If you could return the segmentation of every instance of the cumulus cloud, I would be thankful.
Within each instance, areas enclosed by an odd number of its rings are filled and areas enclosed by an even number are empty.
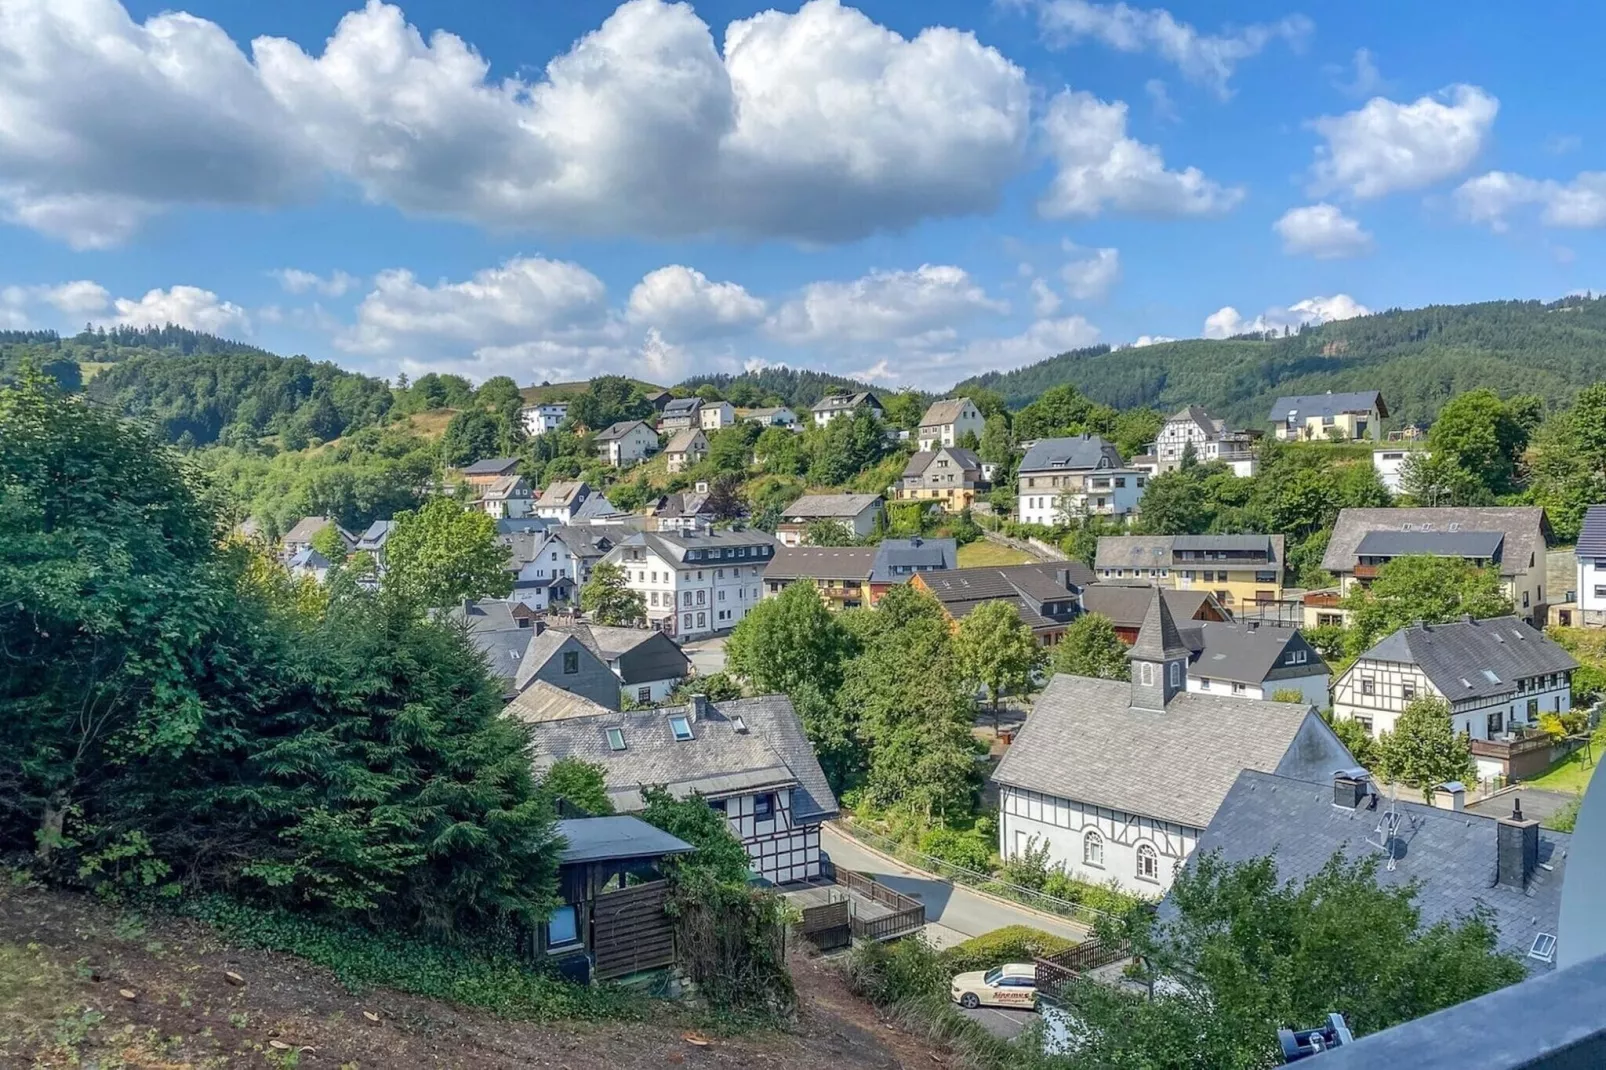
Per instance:
[[[1205,338],[1219,339],[1247,333],[1270,331],[1295,330],[1301,327],[1369,315],[1371,310],[1356,301],[1349,295],[1340,293],[1331,297],[1313,297],[1295,303],[1285,308],[1275,306],[1248,321],[1232,306],[1223,307],[1206,318],[1202,334]]]
[[[18,325],[26,318],[21,311],[31,306],[48,305],[64,315],[73,317],[93,315],[106,309],[110,302],[110,295],[106,288],[90,280],[75,280],[57,285],[7,286],[0,290],[0,303],[15,311],[13,326]]]
[[[1057,166],[1057,173],[1039,204],[1040,213],[1051,218],[1095,216],[1107,207],[1134,214],[1153,217],[1177,217],[1221,214],[1233,208],[1243,197],[1242,189],[1223,187],[1192,166],[1182,171],[1167,170],[1160,150],[1129,137],[1126,130],[1128,108],[1124,102],[1104,102],[1088,92],[1065,89],[1054,98],[1041,125],[1046,146]]]
[[[161,327],[169,324],[203,332],[222,335],[250,331],[250,324],[245,309],[234,303],[220,299],[216,293],[195,286],[176,285],[166,289],[152,289],[139,299],[119,298],[113,303],[114,313],[111,322],[118,326],[141,327]]]
[[[1369,49],[1363,47],[1356,50],[1353,56],[1352,65],[1346,66],[1331,65],[1324,68],[1332,77],[1334,87],[1348,95],[1356,97],[1369,97],[1387,90],[1388,84],[1377,67],[1375,58]]]
[[[1427,186],[1463,172],[1476,160],[1487,140],[1499,108],[1498,99],[1475,86],[1455,85],[1434,96],[1424,96],[1407,105],[1376,96],[1354,112],[1315,119],[1308,125],[1326,140],[1313,166],[1310,192],[1317,196],[1341,191],[1362,200]]]
[[[930,389],[943,389],[962,379],[990,370],[1009,370],[1045,360],[1064,352],[1096,344],[1100,335],[1099,329],[1082,316],[1037,319],[1019,334],[1001,337],[978,338],[950,348],[934,348],[920,359],[906,363],[907,380]]]
[[[321,276],[315,273],[287,267],[271,273],[286,292],[298,295],[313,292],[331,297],[339,297],[357,286],[361,280],[341,270],[337,270],[328,276]]]
[[[1040,317],[1048,317],[1058,310],[1062,301],[1058,295],[1046,281],[1040,278],[1033,278],[1030,287],[1030,291],[1032,295],[1034,313]]]
[[[1074,257],[1062,267],[1061,275],[1070,297],[1077,300],[1100,299],[1107,295],[1110,289],[1120,277],[1121,271],[1119,253],[1116,248],[1083,249],[1068,241],[1063,244],[1064,251]]]
[[[1130,343],[1130,348],[1141,348],[1156,344],[1172,342],[1178,340],[1172,337],[1161,335],[1141,335]]]
[[[800,296],[782,306],[766,325],[773,336],[791,343],[882,342],[950,329],[959,322],[979,314],[1008,312],[1008,303],[991,298],[967,272],[955,266],[926,264],[913,271],[875,271],[850,282],[821,281],[806,286]]]
[[[1538,206],[1540,221],[1548,226],[1584,229],[1606,225],[1606,172],[1584,172],[1565,183],[1550,179],[1540,180],[1507,172],[1493,171],[1463,183],[1455,192],[1454,198],[1461,215],[1470,221],[1487,224],[1496,231],[1504,231],[1508,225],[1507,216],[1517,209]]]
[[[1300,49],[1314,28],[1309,18],[1294,14],[1272,23],[1258,23],[1213,34],[1201,33],[1189,23],[1179,22],[1167,9],[1140,9],[1124,3],[1105,4],[1081,0],[1024,0],[1016,6],[1035,6],[1042,31],[1051,47],[1064,47],[1090,37],[1116,50],[1129,53],[1152,52],[1176,66],[1188,79],[1207,86],[1223,97],[1230,95],[1228,83],[1238,64],[1279,40]]]
[[[1372,235],[1361,228],[1359,222],[1347,216],[1336,206],[1324,202],[1313,205],[1291,209],[1276,221],[1273,228],[1282,238],[1284,252],[1291,255],[1307,255],[1319,259],[1342,259],[1370,254],[1375,245]]]
[[[628,299],[627,316],[632,323],[648,326],[677,339],[693,339],[733,333],[762,320],[766,312],[765,302],[749,294],[744,287],[733,282],[712,282],[699,271],[682,265],[669,265],[649,273],[634,287]]]

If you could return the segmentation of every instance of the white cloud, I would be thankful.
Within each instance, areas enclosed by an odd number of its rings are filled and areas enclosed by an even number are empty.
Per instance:
[[[1054,319],[1038,319],[1018,335],[975,339],[950,349],[936,349],[906,366],[903,379],[928,388],[943,389],[962,379],[990,370],[1009,370],[1045,360],[1064,352],[1093,345],[1099,338],[1100,330],[1081,315]]]
[[[1164,81],[1160,79],[1155,78],[1145,81],[1145,93],[1149,98],[1154,115],[1160,122],[1180,122],[1180,115]]]
[[[1300,49],[1314,27],[1309,18],[1293,14],[1276,22],[1253,24],[1216,34],[1204,34],[1162,9],[1140,9],[1124,3],[1105,4],[1079,0],[1040,0],[1036,5],[1039,23],[1051,46],[1062,47],[1090,37],[1124,53],[1153,52],[1174,65],[1190,80],[1210,87],[1223,97],[1229,95],[1228,83],[1238,63],[1259,53],[1278,39]]]
[[[1345,215],[1337,206],[1324,202],[1313,205],[1291,209],[1276,221],[1273,228],[1282,238],[1284,252],[1290,255],[1308,255],[1318,259],[1340,259],[1364,255],[1372,251],[1375,244],[1372,234],[1362,229],[1358,221]]]
[[[105,310],[110,302],[110,295],[106,288],[90,280],[75,280],[57,285],[9,286],[0,289],[0,303],[13,312],[13,325],[19,325],[26,319],[22,310],[32,306],[48,305],[65,315],[74,317],[91,315]]]
[[[315,273],[293,268],[286,268],[270,273],[278,279],[284,291],[294,294],[314,292],[331,297],[339,297],[355,287],[362,281],[358,278],[338,269],[326,278]]]
[[[1083,249],[1067,241],[1063,243],[1064,252],[1077,258],[1068,261],[1062,268],[1061,275],[1070,298],[1077,300],[1094,300],[1103,298],[1120,277],[1121,271],[1119,253],[1116,248]]]
[[[1202,334],[1205,338],[1220,339],[1246,333],[1270,331],[1295,330],[1304,325],[1312,325],[1370,315],[1370,310],[1345,293],[1329,297],[1313,297],[1295,303],[1285,308],[1273,306],[1252,320],[1247,320],[1232,306],[1223,307],[1206,318]]]
[[[1131,348],[1141,348],[1156,344],[1172,342],[1178,340],[1172,337],[1161,335],[1141,335],[1130,343]]]
[[[669,265],[649,273],[634,287],[628,299],[627,316],[632,323],[649,326],[678,339],[704,338],[734,332],[762,320],[766,312],[765,302],[749,294],[741,285],[731,282],[712,282],[700,272],[682,265]]]
[[[111,322],[119,326],[142,327],[161,327],[169,324],[213,334],[224,335],[250,331],[250,322],[242,306],[220,299],[215,292],[188,285],[176,285],[166,289],[150,289],[141,299],[118,298],[114,303],[114,315]]]
[[[913,271],[874,271],[852,282],[819,282],[808,285],[799,297],[782,306],[766,325],[772,336],[794,343],[881,342],[908,338],[936,330],[951,329],[955,323],[979,314],[1008,312],[1008,303],[990,298],[970,275],[956,266],[926,264]]]
[[[1103,102],[1088,92],[1064,90],[1053,99],[1042,125],[1048,150],[1059,168],[1048,190],[1039,203],[1039,210],[1047,217],[1094,216],[1107,207],[1135,214],[1156,217],[1211,215],[1228,211],[1242,199],[1243,190],[1221,186],[1192,166],[1181,172],[1166,170],[1160,150],[1126,136],[1127,106],[1124,102]]]
[[[1033,278],[1030,287],[1033,300],[1034,313],[1039,317],[1050,316],[1060,308],[1061,300],[1046,281],[1040,278]]]
[[[1463,183],[1455,192],[1455,201],[1463,217],[1473,222],[1485,223],[1498,232],[1507,228],[1507,215],[1520,207],[1539,206],[1539,220],[1547,226],[1584,229],[1606,226],[1606,172],[1583,172],[1567,183],[1549,179],[1539,180],[1507,172],[1493,171]]]
[[[1354,112],[1319,118],[1308,124],[1326,139],[1327,145],[1318,148],[1309,191],[1315,196],[1341,191],[1358,198],[1375,198],[1397,191],[1421,188],[1461,173],[1475,161],[1485,144],[1500,106],[1496,98],[1474,85],[1454,85],[1437,96],[1425,96],[1407,105],[1376,96]]]
[[[1351,66],[1331,66],[1324,68],[1333,78],[1333,85],[1342,92],[1355,97],[1370,97],[1386,90],[1388,83],[1382,76],[1369,49],[1363,47],[1355,51]],[[1353,75],[1347,82],[1341,76],[1353,70]]]

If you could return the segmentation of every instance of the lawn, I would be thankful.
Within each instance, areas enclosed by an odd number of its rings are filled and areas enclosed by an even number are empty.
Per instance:
[[[962,568],[1012,565],[1034,563],[1037,559],[1030,554],[984,539],[978,539],[959,548],[957,556],[958,566]]]
[[[1525,786],[1537,789],[1580,794],[1586,789],[1600,759],[1602,746],[1606,744],[1606,729],[1596,730],[1591,748],[1577,750],[1555,763],[1542,774],[1523,782]],[[1586,754],[1593,754],[1596,760],[1593,764],[1586,764]]]

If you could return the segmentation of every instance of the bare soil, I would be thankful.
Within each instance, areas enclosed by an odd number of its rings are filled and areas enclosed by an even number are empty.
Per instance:
[[[480,1011],[386,990],[349,991],[326,971],[292,956],[231,946],[207,925],[165,917],[135,917],[82,896],[26,887],[0,887],[0,1068],[123,1068],[127,1070],[194,1070],[229,1067],[294,1067],[351,1070],[403,1067],[629,1070],[638,1067],[757,1067],[770,1069],[898,1070],[952,1065],[949,1054],[894,1027],[850,993],[831,964],[798,955],[792,964],[801,1006],[795,1029],[725,1037],[699,1034],[667,1008],[647,1022],[538,1024],[508,1021]]]

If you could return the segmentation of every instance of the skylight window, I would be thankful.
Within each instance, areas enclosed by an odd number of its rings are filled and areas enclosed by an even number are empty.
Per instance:
[[[689,719],[685,716],[671,716],[669,722],[674,739],[678,741],[686,741],[694,738]]]
[[[1490,669],[1485,668],[1480,671],[1488,682],[1495,684],[1501,683],[1500,677]]]
[[[1547,963],[1553,962],[1556,943],[1556,937],[1552,934],[1541,932],[1535,938],[1528,956]]]
[[[610,728],[606,730],[606,737],[610,750],[616,752],[623,751],[627,748],[621,728]]]

